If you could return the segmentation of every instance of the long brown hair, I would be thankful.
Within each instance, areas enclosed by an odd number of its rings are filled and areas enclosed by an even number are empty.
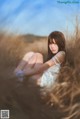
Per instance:
[[[61,51],[65,51],[66,53],[65,46],[65,38],[63,33],[59,31],[53,31],[55,32],[51,32],[48,37],[48,59],[47,57],[48,60],[52,58],[55,54],[52,53],[49,47],[49,44],[52,43],[53,43],[53,39],[54,39],[59,48],[58,52]]]

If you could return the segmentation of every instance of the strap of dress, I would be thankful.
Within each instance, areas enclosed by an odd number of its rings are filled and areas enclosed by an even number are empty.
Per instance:
[[[62,61],[65,56],[65,52],[63,51],[58,52],[53,58],[52,56],[52,60],[53,60],[55,64],[61,64],[61,62],[62,64],[61,59]]]

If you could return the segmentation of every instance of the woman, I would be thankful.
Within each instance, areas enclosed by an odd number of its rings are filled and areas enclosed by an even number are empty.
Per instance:
[[[24,56],[22,60],[18,66],[15,70],[16,77],[17,75],[18,77],[23,79],[24,76],[29,76],[33,79],[37,79],[37,84],[41,86],[42,87],[46,87],[44,86],[48,87],[52,85],[56,79],[60,70],[61,66],[64,64],[65,60],[65,38],[62,32],[58,31],[55,31],[51,33],[50,34],[48,37],[48,58],[46,62],[44,64],[43,61],[43,57],[41,53],[29,52]]]

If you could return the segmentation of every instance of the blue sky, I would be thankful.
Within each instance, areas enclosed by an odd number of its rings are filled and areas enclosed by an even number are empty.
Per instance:
[[[24,34],[28,34],[43,35],[47,35],[51,32],[55,30],[63,31],[65,33],[68,28],[68,32],[74,32],[75,18],[77,14],[79,18],[80,16],[79,17],[80,9],[80,1],[78,0],[0,0],[0,29],[3,31],[12,32],[10,33]]]

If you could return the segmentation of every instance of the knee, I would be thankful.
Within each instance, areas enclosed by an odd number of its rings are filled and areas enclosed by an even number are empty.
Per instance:
[[[23,58],[23,60],[29,59],[29,58],[33,56],[34,52],[33,51],[29,51],[31,52],[26,53]]]
[[[43,62],[43,55],[40,53],[36,53],[37,61],[38,62],[44,63]]]
[[[43,55],[40,53],[36,53],[36,57],[37,56],[41,58],[43,58]]]
[[[35,53],[32,51],[27,52],[25,55],[27,55],[31,56]]]

